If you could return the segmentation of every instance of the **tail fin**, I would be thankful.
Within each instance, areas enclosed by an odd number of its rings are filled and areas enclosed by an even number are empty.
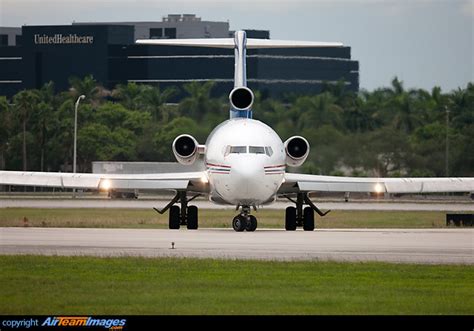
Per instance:
[[[229,38],[186,39],[160,39],[136,40],[136,44],[153,45],[184,46],[225,48],[234,49],[235,55],[234,88],[230,93],[229,97],[231,105],[230,118],[240,117],[251,118],[252,114],[251,108],[253,101],[253,94],[251,90],[247,88],[246,67],[246,49],[271,48],[295,48],[318,47],[342,47],[343,43],[333,42],[288,41],[284,40],[254,39],[251,38],[247,39],[245,31],[236,31],[233,39]]]

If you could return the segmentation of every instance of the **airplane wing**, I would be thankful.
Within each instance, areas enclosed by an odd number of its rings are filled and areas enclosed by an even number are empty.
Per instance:
[[[136,174],[103,174],[79,173],[34,172],[0,171],[0,185],[11,185],[28,186],[49,187],[104,190],[136,189],[141,190],[186,190],[200,192],[208,192],[207,177],[206,171],[179,173]]]
[[[461,178],[457,177],[435,178],[370,178],[352,177],[312,175],[291,173],[286,173],[284,183],[279,190],[278,194],[305,192],[356,192],[379,193],[430,193],[453,192],[474,192],[474,178]]]
[[[204,47],[223,48],[227,48],[231,49],[235,48],[235,43],[234,38],[209,38],[201,39],[197,38],[195,39],[140,39],[136,40],[136,44],[153,45],[184,46]],[[344,45],[339,42],[325,42],[303,41],[281,40],[247,38],[246,45],[247,49],[274,48],[299,48],[312,47],[310,48],[319,47],[341,47]]]

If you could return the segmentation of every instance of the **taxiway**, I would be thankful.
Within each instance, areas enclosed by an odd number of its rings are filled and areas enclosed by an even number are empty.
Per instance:
[[[239,259],[288,260],[376,261],[403,263],[450,264],[474,264],[474,229],[318,229],[312,232],[260,229],[252,233],[238,233],[230,229],[169,230],[149,229],[100,229],[78,228],[12,228],[0,228],[0,254],[78,255],[83,256],[133,256],[156,257],[185,257]]]

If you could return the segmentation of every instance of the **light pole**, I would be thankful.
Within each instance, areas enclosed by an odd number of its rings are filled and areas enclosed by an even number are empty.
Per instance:
[[[446,177],[449,177],[449,114],[450,112],[447,106],[445,106],[446,116],[446,138],[445,163],[445,167]]]
[[[73,162],[73,173],[76,173],[77,153],[77,113],[79,104],[81,100],[85,99],[85,95],[80,95],[77,100],[75,104],[75,110],[74,129],[74,143]],[[73,195],[75,198],[75,194],[76,190],[74,187],[73,191]]]

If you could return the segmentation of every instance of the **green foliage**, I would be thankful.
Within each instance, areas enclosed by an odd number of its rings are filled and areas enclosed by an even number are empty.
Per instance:
[[[12,122],[11,116],[12,117],[11,107],[9,106],[8,101],[6,97],[0,97],[0,121],[1,125],[0,134],[0,153],[4,153],[7,147],[8,141],[10,134]],[[4,160],[0,160],[0,169],[2,169],[3,161]]]
[[[140,136],[143,132],[147,123],[152,119],[149,113],[128,110],[123,105],[107,102],[97,108],[97,110],[91,114],[91,120],[79,130],[78,137],[78,154],[81,158],[81,162],[86,168],[90,165],[92,161],[122,160],[137,160],[136,147]],[[85,111],[87,114],[87,107]]]
[[[398,78],[394,78],[390,85],[370,92],[363,90],[358,93],[347,91],[343,82],[326,85],[321,94],[301,96],[288,95],[279,100],[269,98],[257,91],[253,108],[254,118],[268,124],[284,139],[294,135],[301,135],[307,138],[311,146],[309,158],[302,168],[292,170],[318,174],[341,174],[359,176],[446,176],[446,116],[449,109],[449,176],[474,176],[474,83],[444,94],[438,86],[428,91],[421,89],[406,89]],[[158,86],[133,83],[118,85],[110,92],[100,86],[92,76],[70,79],[71,87],[67,92],[55,93],[53,84],[49,83],[39,90],[21,91],[10,100],[0,96],[0,168],[33,170],[70,171],[74,134],[74,106],[79,95],[86,95],[85,99],[80,103],[78,115],[78,166],[81,171],[88,171],[93,160],[152,161],[172,161],[171,142],[181,133],[193,134],[202,144],[215,126],[228,118],[229,105],[226,98],[211,98],[214,82],[185,84],[181,92],[175,86],[162,89]],[[178,105],[168,102],[180,92],[186,95]]]
[[[4,315],[39,314],[80,315],[84,313],[98,315],[162,314],[167,315],[278,315],[282,314],[333,315],[456,315],[461,314],[469,316],[474,313],[473,284],[474,269],[472,265],[426,265],[378,263],[352,263],[301,261],[295,262],[209,259],[119,257],[9,256],[0,256],[0,291],[2,295],[0,310]]]
[[[164,124],[168,123],[173,114],[173,108],[165,104],[176,95],[177,95],[178,91],[176,87],[170,87],[163,90],[160,89],[159,86],[145,86],[142,101],[144,104],[144,109],[148,111],[152,114],[154,121],[159,121]]]
[[[206,129],[199,126],[195,121],[190,118],[184,117],[180,117],[175,119],[169,123],[160,128],[156,133],[153,140],[153,146],[154,148],[162,158],[163,161],[172,161],[173,159],[172,153],[170,153],[173,140],[179,135],[186,133],[192,135],[199,141],[204,141],[208,133]]]
[[[108,94],[106,90],[96,81],[92,75],[88,75],[83,78],[73,77],[69,78],[69,82],[71,86],[70,91],[70,95],[76,100],[80,95],[84,95],[86,97],[84,101],[87,103],[91,103],[95,105],[101,102],[101,99]]]
[[[202,84],[197,82],[194,82],[184,85],[184,89],[188,95],[187,97],[182,100],[179,106],[179,110],[182,115],[191,117],[199,122],[201,122],[203,118],[206,113],[217,113],[222,110],[221,103],[217,100],[210,97],[212,89],[215,83],[211,81]]]
[[[135,151],[136,137],[132,131],[122,128],[112,129],[103,124],[98,123],[94,123],[82,128],[78,135],[78,155],[80,155],[85,164],[89,164],[93,161],[135,159]]]

